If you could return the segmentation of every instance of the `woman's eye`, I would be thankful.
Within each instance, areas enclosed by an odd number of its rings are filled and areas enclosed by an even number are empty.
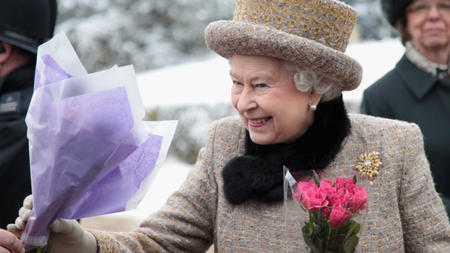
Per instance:
[[[233,84],[237,86],[244,85],[242,83],[237,81],[233,81]]]
[[[269,87],[269,86],[263,83],[261,84],[256,85],[260,87],[260,88],[264,88]]]
[[[418,5],[414,6],[410,9],[412,10],[417,12],[417,11],[419,12],[428,10],[429,7],[426,5]]]
[[[438,9],[446,11],[449,11],[450,9],[450,3],[444,3],[439,5],[438,4]]]

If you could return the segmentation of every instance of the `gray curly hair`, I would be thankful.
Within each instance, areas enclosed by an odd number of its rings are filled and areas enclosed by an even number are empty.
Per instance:
[[[298,90],[302,92],[307,92],[313,90],[317,93],[322,95],[321,101],[328,101],[340,96],[342,92],[340,87],[342,87],[342,83],[338,80],[316,71],[312,69],[289,61],[283,60],[283,64],[287,71],[294,73],[294,79],[295,85]]]

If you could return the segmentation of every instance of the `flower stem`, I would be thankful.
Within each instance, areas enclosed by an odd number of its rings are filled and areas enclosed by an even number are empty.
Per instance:
[[[330,227],[328,234],[327,239],[325,250],[325,252],[327,252],[330,239],[331,231],[332,233],[333,228]]]

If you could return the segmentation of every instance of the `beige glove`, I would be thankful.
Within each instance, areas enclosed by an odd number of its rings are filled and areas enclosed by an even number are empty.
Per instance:
[[[49,244],[51,244],[51,253],[77,253],[79,252],[94,253],[98,252],[97,246],[97,242],[93,234],[84,229],[76,220],[57,219],[50,227],[51,231],[52,231],[49,237]],[[24,201],[24,206],[19,211],[19,216],[16,220],[15,224],[8,224],[8,230],[19,237],[26,224],[30,216],[33,205],[33,198],[31,194],[30,196],[26,197]]]

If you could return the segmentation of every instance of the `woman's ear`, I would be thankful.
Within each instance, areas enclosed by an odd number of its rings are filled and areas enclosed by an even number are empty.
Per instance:
[[[316,105],[316,107],[319,103],[322,96],[323,95],[316,92],[313,89],[310,94],[310,102],[309,100],[310,105]]]

